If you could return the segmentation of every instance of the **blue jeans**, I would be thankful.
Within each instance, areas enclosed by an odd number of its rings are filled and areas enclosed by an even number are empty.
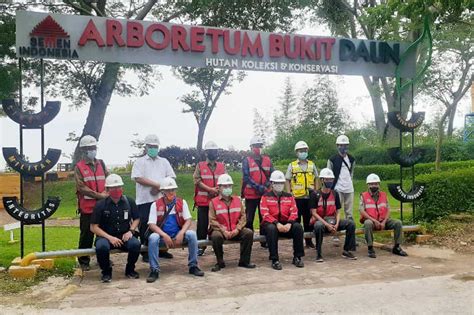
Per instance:
[[[154,233],[149,236],[148,243],[148,249],[150,268],[153,271],[158,271],[160,270],[158,257],[159,247],[165,245],[164,241],[159,234]],[[194,267],[198,265],[197,260],[198,245],[197,244],[197,236],[195,232],[191,230],[185,232],[183,243],[188,244],[188,267]]]

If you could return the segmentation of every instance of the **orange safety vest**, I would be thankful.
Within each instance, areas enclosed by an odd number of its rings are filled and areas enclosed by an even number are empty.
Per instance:
[[[361,194],[361,197],[363,201],[364,207],[365,212],[372,218],[380,222],[382,222],[388,215],[388,201],[386,193],[379,191],[379,196],[377,202],[371,196],[370,192],[366,191]],[[359,222],[364,223],[365,219],[361,218]]]
[[[335,194],[333,190],[331,190],[327,199],[325,201],[324,199],[322,195],[322,193],[318,201],[317,214],[324,219],[326,217],[335,217],[337,213],[336,201]],[[326,207],[324,207],[324,202],[326,202]]]
[[[95,169],[95,173],[91,168],[84,160],[80,160],[76,165],[80,172],[83,178],[85,185],[95,192],[101,193],[105,191],[105,171],[102,165],[103,161],[96,159],[94,167]],[[77,191],[76,193],[78,198],[79,208],[82,214],[91,214],[96,204],[97,200],[92,197],[86,196]]]
[[[216,162],[216,167],[214,171],[208,165],[207,161],[203,161],[198,163],[201,179],[202,179],[202,183],[208,186],[213,188],[217,187],[217,181],[219,176],[225,173],[225,165],[221,162]],[[204,206],[204,207],[208,206],[211,199],[208,192],[199,187],[199,185],[195,185],[195,194],[194,201],[197,206]]]
[[[261,169],[252,157],[247,157],[249,169],[250,178],[257,183],[261,185],[264,185],[269,177],[270,177],[271,161],[269,157],[263,154],[262,158]],[[257,199],[261,198],[262,194],[253,188],[248,184],[243,183],[245,184],[243,194],[244,199]]]
[[[156,205],[157,217],[157,223],[156,223],[159,227],[163,222],[165,212],[166,214],[167,209],[167,205],[166,205],[164,197],[162,197],[155,201]],[[183,199],[177,197],[176,199],[175,212],[176,213],[175,217],[179,227],[183,226],[185,222],[185,220],[183,216]]]
[[[240,219],[241,215],[241,202],[240,198],[236,196],[232,196],[231,204],[228,206],[219,196],[212,199],[211,201],[213,205],[216,215],[216,220],[225,230],[229,232],[233,231],[236,227]]]

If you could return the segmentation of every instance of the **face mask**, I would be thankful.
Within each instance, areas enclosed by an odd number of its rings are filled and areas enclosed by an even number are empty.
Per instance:
[[[95,150],[90,150],[86,152],[86,156],[90,159],[92,160],[95,159],[97,151]]]
[[[163,194],[165,195],[166,199],[170,201],[174,199],[176,196],[176,192],[174,191],[164,191]]]
[[[376,193],[379,189],[379,187],[369,187],[369,188],[372,193]]]
[[[338,151],[342,154],[346,154],[348,152],[348,148],[346,147],[338,147]]]
[[[261,153],[261,148],[258,148],[254,147],[253,149],[252,147],[252,151],[255,155],[259,156]]]
[[[206,152],[207,158],[212,161],[217,160],[218,154],[218,152],[214,150],[210,150]]]
[[[150,156],[152,158],[156,158],[158,156],[159,150],[158,148],[148,148],[147,151],[148,156]]]
[[[333,185],[334,182],[332,181],[324,181],[324,186],[327,188],[332,189]]]
[[[297,155],[298,159],[301,160],[306,160],[308,156],[308,152],[298,152]]]
[[[232,188],[230,187],[228,188],[223,188],[222,191],[222,195],[226,197],[231,196],[232,192]]]
[[[276,192],[281,193],[284,189],[284,184],[278,184],[274,183],[273,186],[273,188]]]
[[[123,189],[121,188],[112,188],[114,189],[110,189],[109,192],[110,197],[117,200],[121,198],[123,194]]]

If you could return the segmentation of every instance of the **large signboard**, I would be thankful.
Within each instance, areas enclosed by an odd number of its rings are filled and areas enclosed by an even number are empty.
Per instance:
[[[185,25],[147,21],[139,21],[88,16],[53,14],[25,11],[18,11],[16,19],[16,42],[17,56],[35,58],[89,60],[109,62],[168,65],[172,66],[211,67],[245,70],[352,75],[366,75],[386,77],[393,77],[401,56],[409,44],[390,42],[340,38],[333,37],[275,33]],[[403,77],[413,77],[415,69],[415,55],[404,63],[401,73]]]

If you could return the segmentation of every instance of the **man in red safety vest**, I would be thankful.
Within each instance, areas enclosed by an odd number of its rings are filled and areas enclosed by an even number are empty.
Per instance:
[[[96,159],[97,147],[97,141],[92,135],[85,135],[80,140],[79,145],[82,158],[76,163],[75,170],[76,193],[78,200],[78,211],[80,214],[80,228],[79,249],[92,248],[95,234],[90,231],[90,224],[92,213],[97,201],[109,197],[105,189],[105,179],[108,174],[105,164],[102,160]],[[90,270],[90,256],[83,256],[78,258],[79,265],[84,270]]]
[[[197,236],[198,240],[204,240],[207,238],[209,223],[209,204],[210,200],[218,195],[218,190],[217,183],[219,176],[226,173],[225,164],[217,161],[219,147],[212,141],[210,141],[205,144],[204,148],[206,156],[206,161],[199,162],[196,166],[193,176],[195,187],[195,192],[194,201],[198,211],[197,216]],[[198,252],[198,256],[203,256],[206,247],[201,247]]]
[[[373,230],[394,230],[394,246],[391,253],[401,256],[407,256],[407,254],[400,246],[403,237],[402,230],[402,224],[400,220],[390,218],[390,212],[387,194],[384,192],[380,191],[380,179],[378,175],[374,174],[369,174],[366,180],[368,187],[368,191],[362,193],[360,197],[360,203],[359,207],[360,215],[360,222],[364,224],[365,236],[368,247],[368,256],[371,258],[377,258],[373,246]]]

